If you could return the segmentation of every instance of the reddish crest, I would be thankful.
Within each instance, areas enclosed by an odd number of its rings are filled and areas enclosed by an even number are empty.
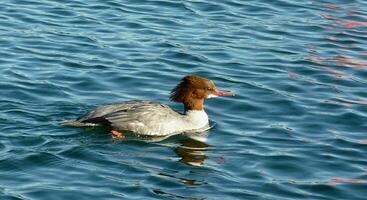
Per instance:
[[[233,94],[220,91],[217,90],[215,84],[210,80],[199,76],[191,75],[183,78],[179,84],[171,91],[170,99],[175,102],[179,102],[185,104],[185,110],[201,110],[205,107],[203,105],[204,103],[204,99],[209,98],[215,96],[233,96]]]

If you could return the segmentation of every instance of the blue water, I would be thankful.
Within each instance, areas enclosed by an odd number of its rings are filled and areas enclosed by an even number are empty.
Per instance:
[[[220,199],[365,199],[367,194],[367,0],[322,0],[308,1],[285,0],[219,0],[215,1],[203,0],[71,0],[67,1],[47,0],[2,0],[0,7],[0,200],[24,199],[28,200],[103,199]],[[206,110],[214,127],[205,133],[206,141],[179,135],[160,141],[152,141],[136,138],[120,142],[112,140],[106,129],[100,128],[79,129],[60,126],[59,121],[76,118],[96,106],[133,99],[143,99],[159,101],[181,111],[182,106],[168,101],[169,93],[182,77],[189,74],[196,74],[212,79],[220,89],[235,91],[236,97],[214,99],[206,101]]]

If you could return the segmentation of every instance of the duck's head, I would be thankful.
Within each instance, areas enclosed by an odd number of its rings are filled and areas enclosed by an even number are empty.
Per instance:
[[[234,96],[233,93],[224,92],[217,89],[215,85],[211,80],[199,76],[191,75],[189,76],[185,76],[181,81],[171,92],[170,99],[175,102],[179,102],[184,104],[186,110],[204,110],[204,100],[207,99],[220,96]]]

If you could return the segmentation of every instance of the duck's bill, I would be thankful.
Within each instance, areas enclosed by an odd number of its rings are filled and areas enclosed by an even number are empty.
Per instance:
[[[235,94],[230,92],[226,92],[218,90],[217,90],[215,94],[217,96],[235,96]]]

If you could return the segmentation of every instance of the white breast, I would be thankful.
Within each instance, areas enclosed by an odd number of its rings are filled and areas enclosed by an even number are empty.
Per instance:
[[[134,121],[130,123],[128,129],[143,135],[159,136],[163,136],[185,132],[199,131],[203,131],[209,128],[209,123],[208,116],[205,111],[188,111],[183,115],[174,115],[170,117],[163,121],[160,119],[152,118],[145,124],[140,122]]]
[[[197,110],[190,110],[185,113],[185,118],[187,129],[191,130],[200,129],[207,127],[209,123],[208,116],[204,110],[199,111]]]

